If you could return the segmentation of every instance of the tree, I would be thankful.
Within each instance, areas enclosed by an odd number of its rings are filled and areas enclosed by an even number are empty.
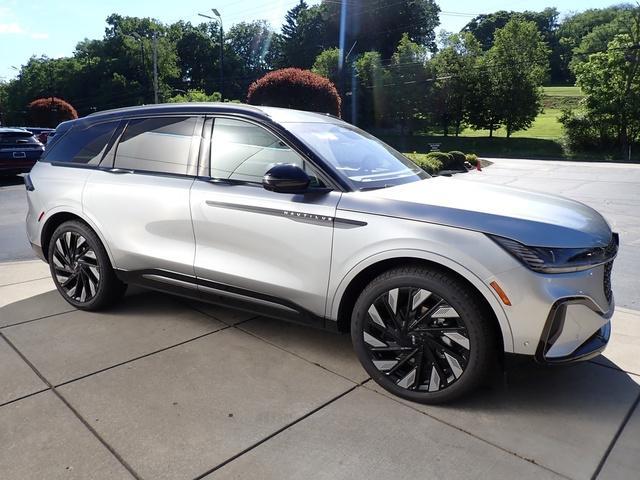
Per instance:
[[[541,110],[541,84],[547,77],[549,65],[548,59],[549,51],[535,23],[512,18],[503,28],[496,31],[494,43],[481,65],[484,78],[480,80],[478,93],[484,98],[476,102],[475,107],[485,108],[485,111],[475,109],[470,117],[472,126],[476,128],[489,128],[491,137],[494,128],[503,123],[508,137],[516,131],[528,128]]]
[[[630,6],[623,4],[601,9],[590,9],[569,16],[560,24],[557,32],[560,68],[563,76],[570,84],[576,79],[570,67],[574,59],[579,62],[585,60],[589,52],[605,50],[607,45],[619,31],[606,35],[604,42],[598,40],[605,35],[606,27],[593,35],[590,34],[599,27],[611,24],[621,13],[629,11]]]
[[[60,122],[78,118],[77,111],[68,102],[56,97],[35,99],[28,105],[30,125],[38,127],[46,127],[55,128]]]
[[[439,8],[435,0],[369,0],[365,2],[338,2],[334,0],[323,0],[321,5],[325,8],[326,26],[326,37],[325,48],[340,46],[341,31],[345,33],[343,40],[343,47],[345,54],[354,46],[353,55],[368,51],[379,51],[384,60],[389,60],[395,52],[395,48],[405,33],[411,41],[432,51],[436,51],[435,30],[439,24]]]
[[[178,22],[171,26],[176,43],[177,62],[180,72],[180,77],[177,86],[181,89],[200,89],[206,91],[211,91],[216,88],[220,90],[219,79],[219,24],[212,22],[204,23],[194,26],[187,22]]]
[[[260,20],[251,22],[241,22],[233,26],[226,34],[226,39],[229,49],[235,56],[239,60],[235,75],[252,77],[256,78],[262,75],[275,66],[275,60],[279,55],[276,48],[277,45],[272,42],[274,36],[274,32],[266,21]]]
[[[400,133],[404,134],[406,130],[412,131],[418,119],[425,111],[429,76],[426,66],[427,52],[426,48],[410,40],[408,35],[404,34],[400,41],[388,67],[388,75],[389,83],[385,86],[389,94],[389,116],[400,125]]]
[[[614,132],[617,145],[622,149],[623,155],[627,154],[632,143],[638,140],[640,133],[640,47],[640,8],[636,8],[629,17],[624,33],[616,36],[609,44],[606,51],[589,54],[588,60],[579,64],[575,68],[577,83],[585,93],[584,106],[588,118],[601,124],[610,125]]]
[[[375,51],[369,51],[361,55],[355,62],[355,74],[357,79],[356,104],[356,117],[350,120],[355,123],[358,119],[365,126],[380,126],[386,115],[387,110],[386,93],[384,85],[387,74],[382,64],[382,59],[380,53]]]
[[[268,73],[250,86],[247,97],[247,103],[257,105],[274,106],[318,112],[324,112],[339,116],[341,101],[335,87],[329,80],[310,71],[293,68],[287,68]]]
[[[317,57],[311,70],[315,73],[329,79],[334,85],[340,85],[340,73],[339,68],[340,52],[338,48],[333,48],[322,51]]]
[[[559,11],[555,8],[547,8],[539,12],[531,11],[517,12],[503,10],[488,14],[479,15],[473,19],[463,28],[461,32],[471,32],[482,45],[483,50],[487,51],[493,46],[496,32],[506,26],[509,21],[518,20],[534,22],[544,41],[550,49],[550,80],[555,83],[568,83],[568,73],[562,68],[561,49],[558,36],[559,22]]]
[[[498,84],[498,77],[487,55],[479,58],[476,71],[472,73],[474,81],[471,83],[472,87],[467,106],[467,113],[466,117],[468,122],[473,129],[484,129],[489,130],[489,137],[493,137],[493,132],[499,128],[503,120],[502,112],[504,99],[499,96],[497,88]]]
[[[285,16],[285,21],[281,29],[282,55],[279,62],[281,66],[306,67],[310,66],[308,60],[309,56],[305,50],[304,39],[305,41],[304,30],[308,19],[301,20],[302,15],[308,10],[308,5],[304,0],[300,0],[298,4],[287,12]]]
[[[448,135],[450,127],[453,127],[455,135],[458,136],[468,115],[468,107],[475,83],[478,61],[482,53],[480,44],[470,32],[450,35],[443,43],[443,47],[431,61],[436,77],[429,100],[429,112],[443,129],[444,136]]]

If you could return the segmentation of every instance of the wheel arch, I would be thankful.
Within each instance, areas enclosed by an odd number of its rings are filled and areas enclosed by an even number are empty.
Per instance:
[[[67,221],[77,220],[85,224],[97,235],[105,249],[112,265],[114,264],[112,256],[109,247],[101,233],[92,222],[79,212],[67,209],[63,209],[48,214],[45,222],[42,227],[40,235],[40,239],[43,255],[48,263],[48,252],[50,239],[58,226]]]
[[[474,274],[460,265],[446,258],[428,254],[428,252],[396,252],[392,254],[387,254],[363,261],[351,270],[348,276],[340,284],[333,298],[330,313],[332,319],[336,320],[338,330],[345,333],[350,331],[351,312],[360,293],[369,282],[382,273],[393,268],[409,265],[414,266],[419,265],[431,269],[439,270],[451,275],[471,289],[482,304],[498,332],[497,337],[503,352],[513,352],[513,339],[510,325],[503,308],[489,288]]]

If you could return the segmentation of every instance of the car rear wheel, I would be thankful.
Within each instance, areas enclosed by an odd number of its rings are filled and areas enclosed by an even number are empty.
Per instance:
[[[364,368],[380,386],[397,396],[420,403],[441,403],[450,401],[467,393],[479,384],[491,370],[493,361],[496,357],[496,334],[481,304],[467,286],[452,276],[442,272],[421,268],[406,267],[390,270],[375,278],[363,291],[357,301],[352,314],[351,336],[355,350]]]
[[[121,298],[126,289],[126,284],[122,283],[116,276],[104,247],[95,233],[85,224],[79,221],[67,221],[56,228],[49,242],[48,257],[51,272],[55,285],[67,302],[80,309],[87,310],[97,310],[105,308],[111,305]]]

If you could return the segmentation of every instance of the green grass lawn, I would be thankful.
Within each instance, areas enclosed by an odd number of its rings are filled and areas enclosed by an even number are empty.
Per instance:
[[[556,140],[562,136],[562,127],[558,119],[561,114],[561,109],[545,109],[534,121],[531,127],[526,130],[516,132],[511,136],[514,138],[526,138],[549,139]],[[488,137],[490,131],[486,130],[474,130],[467,128],[462,132],[462,136],[469,137]],[[502,128],[494,132],[494,137],[506,137],[506,129]]]
[[[583,94],[579,86],[549,86],[547,87],[543,87],[544,95],[548,96],[563,97],[582,97]]]
[[[489,138],[489,130],[479,130],[465,129],[459,137],[442,135],[434,132],[410,136],[392,135],[381,135],[382,139],[399,150],[405,152],[417,152],[417,155],[408,155],[418,161],[423,158],[423,154],[430,151],[430,143],[439,143],[441,151],[459,150],[465,153],[474,153],[481,157],[498,157],[588,160],[609,160],[618,153],[586,152],[571,154],[562,147],[562,126],[559,120],[563,108],[575,108],[583,96],[579,87],[572,86],[544,87],[543,104],[545,108],[534,121],[529,129],[516,132],[510,138],[506,138],[506,132],[503,128],[493,132],[493,138]],[[635,162],[640,159],[635,155]]]

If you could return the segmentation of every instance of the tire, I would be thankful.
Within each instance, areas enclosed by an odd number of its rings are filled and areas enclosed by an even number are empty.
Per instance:
[[[376,383],[394,395],[419,403],[432,404],[449,402],[468,393],[481,383],[492,370],[496,359],[497,333],[475,293],[454,277],[441,271],[414,267],[402,267],[387,271],[371,281],[358,298],[352,312],[351,335],[355,351],[362,365]]]
[[[93,311],[100,310],[111,306],[123,297],[127,286],[116,277],[105,249],[95,232],[83,222],[74,220],[65,222],[58,226],[53,233],[49,242],[48,251],[48,257],[51,274],[57,289],[66,301],[78,309]]]

